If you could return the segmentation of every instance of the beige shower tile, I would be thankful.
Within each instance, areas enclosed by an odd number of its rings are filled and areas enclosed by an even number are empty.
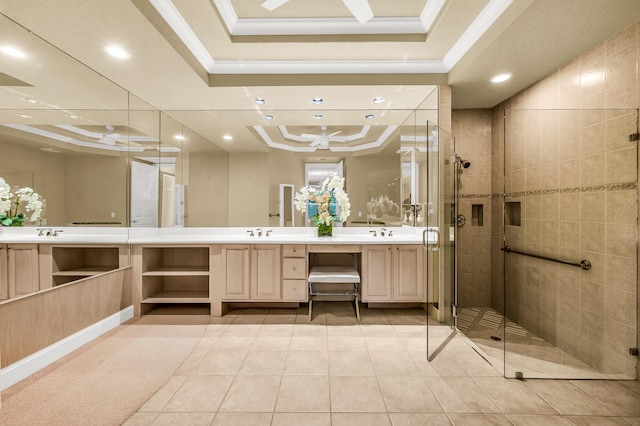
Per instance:
[[[619,150],[607,152],[606,157],[606,183],[616,183],[635,182],[637,174],[636,165],[635,161],[629,161],[636,157],[636,147]]]
[[[635,128],[636,114],[634,109],[611,119],[606,122],[607,130],[606,136],[607,146],[607,150],[610,151],[629,148],[628,135],[633,132],[629,130]],[[626,86],[624,89],[629,90]]]
[[[635,257],[636,241],[636,235],[635,237],[636,228],[636,224],[606,224],[606,253],[611,255],[618,256]]]
[[[272,412],[275,406],[277,396],[281,380],[281,376],[237,376],[228,391],[220,407],[219,411],[224,412]]]
[[[581,179],[580,185],[585,186],[591,186],[606,184],[606,167],[602,167],[604,163],[605,165],[606,157],[605,153],[582,158],[580,171]]]
[[[190,376],[176,392],[163,409],[164,412],[216,412],[234,378],[230,376]]]
[[[610,287],[619,289],[624,291],[631,292],[635,291],[637,286],[635,275],[636,273],[636,259],[627,257],[613,256],[606,256],[606,285]]]
[[[606,125],[604,121],[582,128],[581,135],[581,155],[585,157],[602,153],[606,151],[606,144],[603,143],[606,133]]]
[[[276,412],[330,412],[330,405],[329,377],[325,375],[321,376],[317,375],[311,376],[295,375],[297,376],[283,376],[275,408]]]
[[[248,425],[255,426],[267,426],[271,425],[272,413],[217,413],[211,426],[244,426]]]
[[[589,193],[582,193],[580,199],[581,222],[605,222],[605,210],[606,206],[605,199],[605,192],[593,192]]]
[[[582,222],[580,225],[580,248],[583,252],[586,251],[605,254],[605,223]]]
[[[331,411],[335,413],[338,412],[346,413],[359,412],[386,412],[384,401],[376,377],[330,376]]]
[[[605,287],[604,293],[605,295],[605,316],[608,320],[617,321],[628,326],[635,327],[637,320],[636,305],[637,307],[637,292],[628,292],[608,287]]]
[[[628,190],[624,191],[607,191],[606,196],[606,223],[627,224],[635,225],[636,217],[636,191],[632,190]]]

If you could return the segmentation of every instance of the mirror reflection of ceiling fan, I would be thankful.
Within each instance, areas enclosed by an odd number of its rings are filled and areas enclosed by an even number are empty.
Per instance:
[[[370,6],[367,0],[342,0],[353,16],[362,24],[366,23],[374,16]],[[272,11],[273,10],[288,2],[290,0],[265,0],[261,6],[268,10]]]
[[[330,134],[327,134],[327,126],[322,125],[321,128],[322,132],[320,135],[308,134],[301,134],[300,137],[307,140],[311,141],[310,147],[316,147],[319,149],[329,149],[329,144],[331,141],[338,142],[346,142],[346,137],[336,137],[336,135],[342,132],[340,131],[334,132]]]

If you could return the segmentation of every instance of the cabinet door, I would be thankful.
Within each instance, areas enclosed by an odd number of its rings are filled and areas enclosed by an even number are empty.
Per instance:
[[[9,295],[8,284],[8,251],[5,245],[0,245],[0,301],[8,299]]]
[[[254,245],[252,248],[251,261],[251,300],[281,300],[281,269],[280,265],[281,259],[281,250],[280,245]]]
[[[25,245],[8,245],[8,269],[9,297],[11,298],[22,295],[30,294],[39,291],[38,253],[37,245],[23,244]]]
[[[425,289],[426,285],[425,274],[425,255],[422,247],[418,245],[396,245],[394,249],[394,272],[393,295],[395,301],[408,301],[425,302]]]
[[[368,245],[363,248],[362,269],[362,298],[363,302],[388,302],[392,301],[392,254],[391,245]]]
[[[250,279],[249,270],[250,266],[249,257],[249,245],[229,245],[222,247],[221,254],[221,275],[224,292],[223,293],[223,300],[232,300],[236,301],[243,300],[249,300],[249,285]]]

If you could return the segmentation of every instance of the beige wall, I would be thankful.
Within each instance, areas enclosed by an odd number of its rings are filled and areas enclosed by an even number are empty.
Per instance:
[[[33,189],[40,194],[47,200],[44,216],[48,223],[60,225],[65,223],[65,208],[64,204],[65,194],[65,178],[64,169],[65,161],[62,155],[43,152],[38,149],[25,148],[18,145],[7,143],[0,143],[0,177],[5,178],[10,185],[33,185]],[[33,176],[30,184],[28,176]],[[11,178],[20,179],[14,182]]]
[[[185,192],[187,217],[185,221],[185,226],[202,227],[208,227],[227,226],[229,219],[229,154],[197,152],[188,154],[188,167],[184,167],[186,182]]]
[[[637,358],[629,355],[629,348],[637,346],[637,312],[638,292],[637,267],[637,145],[628,143],[628,135],[636,131],[636,109],[640,104],[638,94],[638,32],[638,23],[582,55],[522,92],[493,109],[492,162],[492,192],[499,195],[504,191],[500,177],[501,116],[506,109],[504,152],[506,201],[520,202],[522,207],[522,226],[506,226],[507,243],[513,248],[574,261],[588,258],[594,267],[589,271],[516,255],[505,255],[507,290],[504,295],[507,316],[602,372],[635,374]],[[494,259],[502,257],[498,238],[502,233],[493,231],[492,252]],[[503,210],[494,208],[493,225],[501,226],[498,217]],[[499,289],[493,292],[492,301],[500,308]],[[501,268],[500,261],[492,261],[493,268]],[[502,282],[494,281],[494,285],[502,288]]]
[[[289,184],[294,185],[294,191],[298,191],[304,184],[304,165],[302,160],[293,152],[275,150],[269,154],[269,207],[268,212],[272,214],[279,214],[279,184]],[[295,215],[295,226],[303,226],[304,216],[296,212]],[[274,216],[269,219],[268,226],[273,227],[279,226],[279,217]]]
[[[100,156],[90,155],[65,157],[64,166],[65,182],[64,186],[65,194],[64,202],[66,214],[64,225],[80,222],[120,222],[119,226],[127,226],[127,194],[126,196],[128,166],[126,153],[120,156]],[[113,211],[115,217],[110,217]]]
[[[269,154],[230,154],[229,159],[229,215],[228,226],[264,227],[269,225],[269,196],[270,192],[269,161]]]

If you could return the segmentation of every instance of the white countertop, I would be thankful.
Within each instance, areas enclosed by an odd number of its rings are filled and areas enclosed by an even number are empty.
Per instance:
[[[392,231],[392,236],[380,236],[381,227],[334,227],[332,237],[317,237],[316,228],[311,227],[285,228],[262,228],[262,235],[257,237],[259,228],[241,227],[203,228],[120,228],[98,227],[55,227],[51,229],[63,231],[57,236],[38,236],[38,231],[33,227],[0,228],[0,244],[13,244],[17,243],[62,245],[69,244],[267,244],[423,244],[423,231],[427,228],[400,227],[386,228]],[[434,244],[437,240],[436,232],[431,230],[426,235],[428,244]],[[266,236],[266,229],[271,230],[270,235]],[[249,230],[253,231],[254,236],[250,236]],[[371,231],[376,231],[376,237]]]

